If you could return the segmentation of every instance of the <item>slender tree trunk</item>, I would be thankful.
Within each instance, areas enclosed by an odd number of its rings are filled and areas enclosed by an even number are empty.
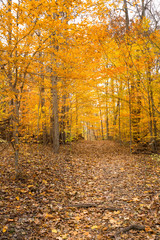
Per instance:
[[[129,102],[129,129],[130,143],[130,152],[132,152],[132,113],[131,98],[131,93],[129,79],[128,80],[128,88]]]
[[[122,88],[122,81],[120,81],[119,92],[119,111],[118,109],[119,113],[119,119],[118,123],[119,127],[119,139],[120,143],[122,143],[121,138],[121,102]]]
[[[127,1],[125,0],[123,0],[124,7],[125,15],[126,31],[130,30],[129,29],[129,16],[128,12]]]
[[[16,176],[18,176],[19,172],[18,160],[19,158],[19,130],[18,132],[19,124],[19,103],[17,98],[19,97],[17,95],[16,98],[14,102],[14,107],[13,122],[13,138],[14,142],[13,142],[15,150],[15,164]]]
[[[98,90],[98,87],[97,89],[98,103],[99,109],[100,123],[100,128],[101,136],[102,140],[104,140],[104,136],[103,123],[102,111],[101,110],[100,98]]]
[[[66,99],[66,94],[63,94],[62,97],[62,105],[61,112],[60,127],[60,140],[64,145],[66,141],[66,132],[67,118],[66,113],[67,115]]]
[[[105,85],[106,91],[105,95],[106,93],[106,99],[105,97],[106,101],[106,139],[109,139],[109,119],[108,104],[108,95],[107,97],[108,93],[108,79]]]
[[[157,139],[157,124],[155,112],[154,103],[153,95],[153,91],[151,89],[151,101],[152,105],[151,105],[152,107],[153,121],[154,133],[155,143]]]
[[[38,108],[37,124],[37,143],[39,143],[40,127],[40,119],[41,115],[40,111],[41,105],[41,90],[39,90],[39,95]]]
[[[112,100],[111,98],[112,104],[112,112],[113,110],[112,119],[112,128],[111,132],[113,139],[115,138],[115,134],[116,130],[115,132],[114,120],[116,108],[115,107],[116,104],[114,94],[115,96],[115,83],[114,79],[111,79],[111,88]]]
[[[52,106],[52,115],[51,119],[52,131],[53,149],[54,153],[58,153],[59,151],[59,119],[58,102],[58,91],[57,87],[58,79],[57,73],[53,70],[52,65],[54,65],[55,64],[58,68],[58,64],[55,59],[54,54],[55,53],[51,53],[51,60],[50,77],[52,88],[51,88]],[[57,51],[59,50],[59,46],[55,46],[53,41],[51,44],[50,48],[55,50]],[[53,18],[57,17],[56,16],[56,14],[53,14]]]
[[[47,143],[47,135],[46,120],[46,113],[44,108],[45,104],[46,103],[43,103],[45,102],[45,98],[42,98],[41,107],[42,105],[42,120],[43,118],[42,124],[43,138],[43,144],[46,145]],[[42,94],[44,95],[44,91],[46,90],[43,90],[45,88],[42,88]],[[42,101],[44,100],[44,102]]]
[[[42,123],[42,134],[43,144],[46,145],[46,134],[47,136],[46,129],[46,123],[45,108],[44,110],[45,106],[45,96],[44,79],[43,70],[44,66],[43,59],[43,51],[42,53],[40,50],[38,58],[39,56],[40,72],[40,84],[39,82],[40,88],[40,105],[39,109],[41,110],[41,114],[39,115],[41,115]],[[36,32],[37,35],[39,39],[39,48],[43,47],[42,46],[41,32],[40,30]]]
[[[137,78],[136,83],[132,82],[131,85],[131,102],[132,106],[131,110],[132,118],[132,123],[133,139],[134,143],[139,143],[140,141],[140,130],[141,110],[141,102],[140,89],[139,91],[140,85],[140,79],[138,79]],[[135,89],[135,83],[137,85]]]
[[[108,110],[108,106],[106,106],[106,139],[109,139],[109,117]]]
[[[97,138],[94,128],[94,126],[92,124],[92,128],[94,139],[97,140]]]
[[[119,119],[118,123],[119,127],[119,140],[121,144],[121,103],[119,98]]]
[[[8,67],[7,72],[10,89],[12,91],[13,91],[13,87],[12,70],[12,66],[11,62],[12,56],[12,50],[11,52],[12,46],[12,20],[10,15],[8,18],[8,38],[7,40],[9,49],[8,56]],[[11,113],[10,122],[10,126],[9,133],[10,131],[13,138],[13,107],[14,109],[13,103],[13,99],[11,99],[10,104],[11,108],[10,115]],[[12,0],[8,0],[8,13],[11,14],[12,4]],[[9,139],[12,143],[12,138],[9,137]]]
[[[120,98],[118,98],[117,105],[115,110],[114,117],[113,125],[116,125],[119,112],[120,100]]]
[[[78,101],[77,92],[76,94],[76,139],[78,139],[78,133],[79,135],[78,126]]]
[[[142,0],[142,10],[141,19],[142,21],[145,16],[145,5],[144,0]]]
[[[87,121],[87,140],[89,140],[89,125]]]
[[[57,86],[57,82],[58,80],[56,76],[52,75],[51,75],[52,91],[52,100],[53,104],[52,108],[53,107],[52,111],[53,121],[53,149],[55,153],[58,153],[59,151],[59,122],[58,105],[58,97]]]
[[[149,124],[150,128],[149,126],[150,132],[150,140],[152,151],[156,153],[157,151],[157,128],[155,116],[154,103],[152,87],[151,82],[152,84],[152,81],[150,69],[149,69],[147,74],[148,76],[148,99],[149,115],[150,119],[149,123],[151,124]],[[154,135],[153,133],[154,131]]]
[[[73,116],[72,111],[72,102],[70,102],[70,122],[69,127],[70,125],[69,130],[70,140],[72,137],[72,125],[73,119],[71,118],[73,118],[72,114]]]
[[[52,88],[51,87],[50,96],[50,100],[51,98],[49,109],[50,122],[49,133],[50,137],[49,135],[50,140],[49,140],[52,145],[53,143],[53,120],[52,111],[53,113],[52,108],[52,94],[53,96],[52,92]]]
[[[100,115],[101,129],[101,136],[103,141],[104,139],[104,134],[103,131],[104,133],[103,128],[103,122],[101,108],[100,110]]]
[[[19,158],[19,130],[18,132],[19,124],[19,106],[18,95],[18,91],[16,88],[18,80],[18,69],[16,65],[15,70],[15,75],[14,82],[13,84],[12,68],[13,70],[12,63],[12,20],[11,14],[12,8],[12,0],[8,0],[8,13],[10,14],[8,20],[8,45],[9,49],[8,72],[8,78],[10,87],[14,94],[14,99],[11,99],[12,114],[11,115],[11,122],[13,134],[11,141],[14,149],[15,159],[15,166],[16,176],[18,176],[19,172],[18,160]],[[17,14],[17,31],[18,29],[18,12]],[[17,57],[17,51],[15,51],[15,57]],[[17,41],[19,40],[17,39],[16,39]]]
[[[41,75],[40,90],[41,102],[41,106],[42,122],[42,130],[43,140],[43,144],[46,145],[47,141],[46,137],[47,138],[46,122],[46,118],[45,105],[45,95],[44,80],[43,71],[43,67],[41,67]],[[39,54],[40,59],[41,57],[42,59],[43,54],[41,51]],[[42,61],[41,64],[43,64]]]

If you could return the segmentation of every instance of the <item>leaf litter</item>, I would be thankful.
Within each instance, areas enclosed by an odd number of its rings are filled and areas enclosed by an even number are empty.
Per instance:
[[[47,146],[27,145],[23,144],[21,147],[20,158],[21,175],[17,181],[14,177],[14,162],[12,148],[5,149],[0,156],[1,168],[0,178],[1,182],[0,206],[1,210],[0,223],[0,239],[24,240],[41,239],[73,240],[88,239],[99,239],[103,240],[108,239],[145,239],[156,240],[160,239],[160,167],[158,162],[154,157],[143,155],[131,155],[127,148],[111,141],[83,141],[62,146],[58,155],[53,154],[51,147]]]

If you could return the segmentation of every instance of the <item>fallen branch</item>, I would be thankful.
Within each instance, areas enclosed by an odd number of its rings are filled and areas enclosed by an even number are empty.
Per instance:
[[[100,209],[104,211],[107,210],[112,212],[117,211],[122,211],[123,209],[122,208],[108,207],[101,207]]]
[[[108,207],[102,207],[104,206],[100,207],[98,206],[104,203],[79,203],[77,204],[73,204],[72,206],[72,204],[65,207],[72,208],[88,208],[95,207],[99,207],[101,211],[102,210],[105,211],[105,210],[112,211],[119,211],[124,210],[122,208]]]
[[[75,204],[66,206],[66,207],[71,208],[84,208],[97,207],[98,205],[99,204],[91,203],[78,203],[80,204]]]
[[[122,234],[120,233],[125,233],[131,230],[139,230],[137,231],[145,230],[145,226],[136,224],[132,224],[134,225],[131,225],[127,227],[125,227],[117,232],[115,235],[115,239],[117,239],[118,235]]]

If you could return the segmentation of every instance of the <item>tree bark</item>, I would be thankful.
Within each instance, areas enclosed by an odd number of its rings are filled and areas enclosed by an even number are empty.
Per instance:
[[[14,95],[14,99],[11,99],[11,120],[10,124],[12,128],[12,137],[11,142],[14,149],[15,161],[15,168],[16,176],[18,176],[19,172],[18,160],[19,158],[19,130],[18,132],[19,124],[19,106],[18,95],[18,91],[16,88],[18,80],[18,69],[16,65],[15,68],[15,77],[13,80],[12,70],[13,72],[12,59],[13,58],[12,51],[12,19],[11,15],[12,9],[12,0],[8,0],[8,14],[9,12],[8,21],[8,45],[9,49],[8,56],[9,54],[8,67],[8,78],[11,91],[13,91]],[[17,13],[17,30],[18,28],[18,11]],[[17,57],[17,51],[15,51],[15,57]],[[18,36],[18,32],[17,31],[17,35],[16,38]],[[17,41],[19,40],[17,39],[16,39]]]
[[[128,84],[128,88],[129,102],[129,129],[130,143],[130,152],[132,152],[132,118],[131,114],[132,110],[131,101],[131,94],[130,85],[129,78],[127,82]]]
[[[51,75],[52,91],[52,100],[53,104],[52,109],[53,125],[53,133],[52,131],[53,137],[53,149],[55,153],[58,153],[59,151],[59,122],[58,105],[58,98],[57,85],[58,77],[53,75]]]
[[[108,100],[107,102],[108,98],[108,95],[107,97],[108,91],[108,79],[107,82],[105,84],[105,89],[106,93],[105,91],[106,96],[105,100],[106,98],[106,139],[109,139],[109,120],[108,105]]]
[[[124,6],[125,16],[126,30],[127,32],[129,29],[129,16],[128,12],[127,1],[125,0],[123,0]]]

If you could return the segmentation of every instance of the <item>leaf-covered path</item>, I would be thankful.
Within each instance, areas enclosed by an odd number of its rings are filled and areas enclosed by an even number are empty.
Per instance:
[[[68,239],[66,240],[95,239],[144,239],[160,239],[160,165],[159,157],[152,157],[144,155],[131,155],[128,149],[110,141],[84,141],[61,147],[60,154],[56,156],[52,153],[51,148],[33,145],[22,145],[20,156],[20,165],[23,172],[17,181],[14,178],[14,167],[12,153],[12,149],[6,149],[2,152],[0,157],[1,165],[1,196],[0,201],[1,215],[0,220],[1,226],[0,239],[11,239],[15,240],[30,239],[53,239],[57,240]]]

